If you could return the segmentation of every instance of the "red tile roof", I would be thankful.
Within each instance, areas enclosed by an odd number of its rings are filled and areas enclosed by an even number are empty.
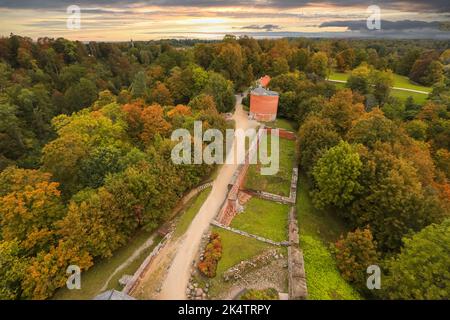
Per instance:
[[[261,86],[266,87],[268,86],[271,80],[271,77],[267,75],[263,76],[265,77],[261,77],[259,81],[260,81]]]

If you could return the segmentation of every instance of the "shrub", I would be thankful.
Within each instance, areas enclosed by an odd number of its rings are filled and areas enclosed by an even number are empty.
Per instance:
[[[369,266],[378,263],[378,254],[376,250],[376,245],[369,227],[363,230],[357,229],[353,232],[347,233],[346,237],[342,237],[334,244],[334,251],[338,268],[340,271],[344,279],[354,284],[357,288],[364,289],[366,284],[366,271]]]
[[[216,277],[216,271],[218,262],[221,258],[222,254],[222,247],[221,240],[219,234],[214,232],[210,235],[209,239],[209,243],[206,245],[203,256],[203,260],[198,263],[198,268],[201,273],[207,277],[212,278]]]

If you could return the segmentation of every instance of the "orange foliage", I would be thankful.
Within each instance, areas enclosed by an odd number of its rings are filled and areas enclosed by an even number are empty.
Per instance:
[[[209,242],[206,247],[203,256],[203,260],[198,263],[198,268],[201,273],[210,278],[216,277],[216,271],[218,262],[221,258],[222,254],[222,246],[219,234],[213,232],[210,236]]]
[[[183,105],[180,104],[173,108],[172,110],[168,111],[167,115],[171,118],[178,116],[187,116],[191,115],[191,108],[187,106]]]
[[[164,119],[163,115],[163,109],[159,104],[155,104],[151,106],[143,109],[141,116],[143,124],[143,130],[140,135],[140,137],[144,143],[149,143],[153,139],[156,134],[164,135],[168,133],[171,129],[171,125]]]

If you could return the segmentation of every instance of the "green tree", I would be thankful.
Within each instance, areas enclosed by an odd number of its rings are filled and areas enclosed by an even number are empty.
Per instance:
[[[382,297],[390,299],[432,300],[436,299],[441,300],[446,300],[450,295],[450,257],[449,253],[450,245],[450,220],[448,219],[440,224],[434,224],[425,228],[413,236],[403,239],[404,245],[399,254],[388,263],[388,273],[383,282],[381,293]]]
[[[279,57],[277,58],[275,58],[272,62],[270,73],[272,76],[276,76],[284,74],[288,72],[289,70],[289,65],[287,60],[285,59],[287,58]]]
[[[95,149],[103,147],[107,145],[117,145],[116,141],[125,141],[122,145],[126,149],[126,139],[125,124],[121,121],[113,120],[106,116],[100,111],[91,112],[85,111],[70,117],[64,115],[53,118],[53,124],[57,131],[58,137],[43,148],[43,152],[42,161],[44,170],[51,172],[57,181],[61,183],[62,189],[66,195],[73,194],[85,187],[80,180],[83,175],[80,171],[82,168],[81,164],[91,156],[96,154]],[[116,105],[113,107],[119,109],[120,107]]]
[[[141,71],[139,71],[135,76],[131,85],[130,89],[131,95],[132,93],[133,98],[145,98],[147,91],[147,80],[145,72]]]
[[[340,138],[338,133],[335,130],[330,120],[320,118],[313,115],[307,118],[299,130],[299,137],[300,163],[302,168],[308,173],[311,171],[315,163],[320,157],[322,151],[332,147],[339,143]]]
[[[415,120],[408,122],[406,125],[406,130],[409,135],[413,138],[417,140],[425,141],[427,137],[427,132],[428,126],[424,121],[420,120]]]
[[[371,88],[371,76],[372,70],[370,66],[364,63],[352,71],[348,79],[346,86],[354,91],[357,91],[362,94],[368,94]]]
[[[189,106],[192,110],[197,111],[201,111],[212,112],[217,113],[217,110],[215,102],[213,97],[209,95],[202,94],[197,96],[190,101]]]
[[[329,72],[329,63],[327,54],[324,52],[316,52],[318,53],[314,53],[308,65],[307,69],[308,71],[313,73],[322,78],[326,78],[328,76]]]
[[[97,88],[95,84],[90,80],[85,78],[81,78],[77,84],[70,86],[64,94],[65,106],[64,113],[70,114],[70,113],[89,107],[97,98]]]
[[[14,240],[12,241],[0,241],[0,300],[13,300],[20,299],[22,290],[21,285],[22,280],[23,280],[27,263],[25,258],[21,256],[20,244]]]
[[[449,151],[445,149],[441,149],[437,150],[435,155],[436,163],[437,167],[444,172],[448,179],[449,177],[450,179],[450,151]]]
[[[354,200],[355,196],[361,189],[358,179],[361,173],[362,163],[358,154],[351,145],[342,140],[339,144],[326,151],[322,157],[317,162],[313,169],[313,174],[317,188],[313,193],[313,199],[315,206],[322,208],[328,206],[335,206],[339,208],[343,208]]]
[[[372,75],[373,93],[380,105],[384,105],[384,103],[388,100],[391,90],[391,89],[394,84],[394,77],[392,71],[388,70],[389,71],[377,71]]]
[[[234,107],[236,100],[234,95],[233,86],[232,82],[227,80],[222,76],[218,73],[210,72],[208,81],[202,93],[204,93],[213,97],[219,112],[227,112],[231,111]]]

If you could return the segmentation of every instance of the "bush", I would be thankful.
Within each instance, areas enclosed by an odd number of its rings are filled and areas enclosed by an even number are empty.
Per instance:
[[[334,244],[334,251],[338,268],[340,271],[344,279],[354,284],[357,288],[364,289],[366,286],[366,271],[369,266],[378,263],[378,254],[376,250],[376,245],[369,227],[363,230],[357,229],[353,232],[347,233],[346,237],[339,240]]]
[[[273,288],[270,288],[262,290],[251,289],[247,290],[240,298],[240,300],[278,300],[279,298],[277,290]]]
[[[218,262],[221,258],[222,254],[222,245],[221,240],[219,234],[214,232],[210,235],[209,242],[206,246],[204,252],[203,256],[203,260],[198,263],[198,268],[201,273],[207,277],[212,278],[216,277],[216,271]]]

